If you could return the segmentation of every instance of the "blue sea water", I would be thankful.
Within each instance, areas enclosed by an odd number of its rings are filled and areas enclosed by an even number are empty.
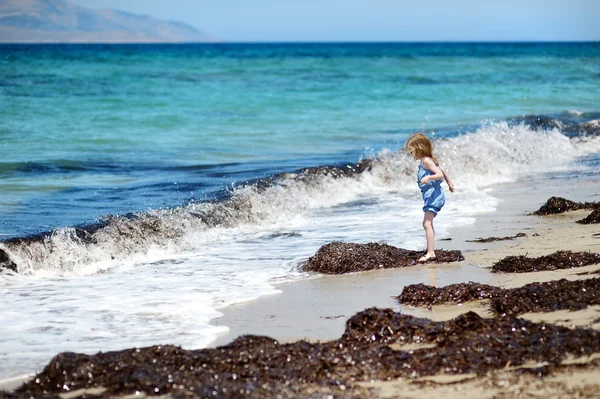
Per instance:
[[[296,270],[299,263],[328,241],[384,241],[407,248],[423,248],[424,242],[420,228],[421,204],[416,183],[416,165],[401,149],[412,131],[423,130],[433,138],[436,152],[458,187],[435,223],[440,238],[452,227],[471,223],[478,213],[492,211],[498,202],[486,188],[535,174],[576,170],[593,175],[600,154],[600,43],[309,43],[283,44],[0,45],[0,247],[17,264],[17,272],[0,273],[3,307],[0,313],[0,377],[32,371],[60,350],[94,351],[163,342],[193,347],[206,346],[223,328],[210,325],[210,320],[229,304],[276,292],[273,282],[305,277]]]
[[[230,184],[303,167],[357,161],[385,149],[400,148],[410,131],[421,129],[456,133],[485,120],[500,120],[528,114],[557,115],[570,110],[597,112],[600,87],[600,45],[596,43],[454,44],[381,44],[193,44],[171,45],[1,45],[0,50],[0,185],[0,234],[10,238],[93,221],[102,216],[180,205],[184,202],[208,199]]]

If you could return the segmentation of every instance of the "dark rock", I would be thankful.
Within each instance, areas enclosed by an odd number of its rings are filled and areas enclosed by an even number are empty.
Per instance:
[[[497,237],[479,238],[478,238],[474,240],[467,240],[467,242],[472,242],[485,243],[497,241],[512,240],[516,238],[528,237],[525,233],[519,233],[514,236]]]
[[[496,263],[491,268],[492,272],[515,273],[520,273],[550,270],[564,269],[587,266],[591,264],[600,263],[600,254],[597,253],[585,252],[558,251],[552,254],[535,258],[531,258],[524,256],[509,256],[502,259]]]
[[[600,223],[600,208],[596,209],[589,215],[586,218],[576,221],[576,223],[583,224],[593,224]]]
[[[300,266],[300,270],[329,274],[341,274],[375,269],[396,268],[416,265],[418,260],[425,252],[407,250],[384,244],[373,243],[363,244],[332,242],[321,247],[316,253]],[[436,250],[436,259],[429,262],[453,262],[465,260],[460,251],[452,251]]]
[[[0,272],[4,269],[11,270],[9,271],[17,272],[17,265],[11,260],[9,256],[4,250],[0,249]]]

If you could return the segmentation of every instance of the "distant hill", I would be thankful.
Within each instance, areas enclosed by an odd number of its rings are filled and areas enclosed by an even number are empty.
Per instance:
[[[129,43],[152,42],[213,42],[219,40],[198,30],[193,27],[182,22],[158,20],[146,15],[134,14],[112,9],[96,10],[71,4],[63,0],[0,0],[0,42],[33,42],[48,43],[57,42],[80,43]]]

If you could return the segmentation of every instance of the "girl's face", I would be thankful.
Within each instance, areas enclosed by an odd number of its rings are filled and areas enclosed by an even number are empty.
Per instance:
[[[418,160],[419,158],[417,157],[416,150],[414,148],[410,147],[408,148],[407,149],[407,150],[413,158],[413,159]]]

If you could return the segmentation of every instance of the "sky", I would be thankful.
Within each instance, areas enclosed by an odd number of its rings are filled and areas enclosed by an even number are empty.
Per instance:
[[[146,15],[161,19],[183,21],[204,32],[225,41],[236,42],[337,41],[557,41],[600,40],[600,0],[318,0],[67,0],[72,3],[92,8],[113,8]]]

